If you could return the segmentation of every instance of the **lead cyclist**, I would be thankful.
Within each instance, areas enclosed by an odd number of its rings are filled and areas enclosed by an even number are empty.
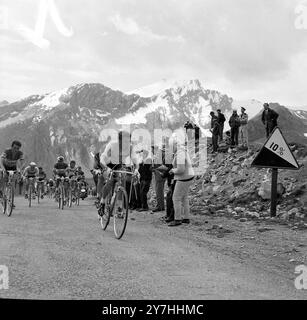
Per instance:
[[[2,199],[3,195],[3,189],[8,176],[8,171],[16,171],[20,174],[24,164],[23,152],[20,150],[22,145],[20,141],[14,140],[11,145],[11,148],[4,151],[0,158],[0,196]]]

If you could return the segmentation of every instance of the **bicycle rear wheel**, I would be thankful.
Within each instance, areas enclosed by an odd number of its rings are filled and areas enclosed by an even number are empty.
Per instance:
[[[114,233],[117,239],[121,239],[125,231],[127,223],[128,217],[128,198],[127,193],[125,189],[121,187],[119,187],[116,193],[115,199],[114,200],[114,204],[111,209],[112,209],[114,228]]]
[[[111,213],[111,194],[107,196],[105,208],[104,210],[104,214],[101,213],[102,208],[100,203],[98,209],[98,214],[99,214],[101,218],[100,217],[100,222],[102,229],[102,230],[106,230],[106,229],[109,224]]]
[[[13,186],[7,186],[6,189],[6,203],[7,201],[6,208],[6,212],[7,216],[11,216],[13,210],[14,202],[14,190]]]

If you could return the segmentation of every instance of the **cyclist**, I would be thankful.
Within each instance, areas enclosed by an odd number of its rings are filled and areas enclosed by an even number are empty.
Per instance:
[[[38,178],[39,174],[39,170],[35,162],[31,162],[25,169],[23,173],[23,174],[25,181],[25,199],[29,198],[28,197],[28,193],[30,184],[29,178],[34,178],[34,179]]]
[[[47,176],[45,172],[44,172],[42,167],[37,168],[39,169],[38,181],[41,182],[41,196],[42,200],[45,194],[45,181]]]
[[[131,145],[131,137],[129,132],[125,131],[119,131],[119,141],[110,141],[106,146],[104,152],[100,156],[100,164],[104,169],[104,174],[105,178],[107,178],[111,170],[119,170],[124,169],[124,170],[132,172],[133,168],[137,173],[137,169],[134,169],[135,165],[137,166],[137,157]],[[102,189],[100,202],[100,206],[98,211],[98,215],[102,216],[104,213],[106,199],[109,194],[112,190],[115,184],[117,177],[113,175],[111,179],[108,179]],[[131,185],[127,179],[126,186]],[[127,191],[129,195],[129,190],[127,190]]]
[[[64,162],[64,158],[63,156],[59,156],[57,159],[57,162],[54,166],[53,172],[55,181],[56,181],[56,189],[58,189],[60,182],[60,181],[62,177],[66,178],[68,176],[66,176],[68,165],[68,164]],[[68,184],[69,183],[64,183],[64,186],[65,198],[67,198]],[[68,182],[67,178],[65,181]]]
[[[48,183],[47,181],[47,186],[49,194],[50,194],[52,195],[54,191],[54,187],[55,185],[53,179],[49,179]]]
[[[70,180],[70,186],[73,193],[75,193],[75,192],[77,188],[77,184],[76,182],[71,180],[73,178],[77,178],[78,170],[78,168],[76,166],[76,162],[75,160],[71,160],[69,166],[66,171],[67,176]],[[74,198],[73,199],[74,201]]]
[[[0,170],[1,168],[0,177],[0,197],[2,197],[2,193],[4,185],[4,184],[7,180],[7,171],[16,171],[20,173],[24,164],[23,152],[20,150],[22,145],[19,141],[13,141],[11,147],[11,149],[8,149],[1,155],[0,160]]]
[[[67,169],[66,168],[66,172],[68,177],[71,178],[77,175],[78,167],[76,167],[76,162],[75,160],[71,160],[69,165]]]

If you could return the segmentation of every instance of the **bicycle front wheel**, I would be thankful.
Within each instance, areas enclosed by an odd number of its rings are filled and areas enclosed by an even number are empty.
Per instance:
[[[4,215],[6,213],[7,205],[6,195],[4,191],[1,199],[0,197],[0,203],[1,211]]]
[[[40,203],[41,191],[40,185],[38,185],[37,190],[37,197],[38,205]]]
[[[13,186],[7,186],[6,195],[6,203],[7,201],[6,208],[6,212],[7,216],[11,216],[13,210],[14,204],[14,191]]]
[[[32,186],[31,185],[29,186],[28,197],[29,207],[31,207],[32,201]]]
[[[72,192],[71,188],[69,188],[68,193],[68,201],[67,205],[70,207],[72,207],[72,199],[73,195],[72,197]]]
[[[128,198],[127,193],[125,189],[121,187],[119,187],[116,193],[115,199],[114,200],[114,204],[112,207],[112,211],[114,227],[114,232],[117,239],[121,239],[125,231],[127,223],[128,217]]]

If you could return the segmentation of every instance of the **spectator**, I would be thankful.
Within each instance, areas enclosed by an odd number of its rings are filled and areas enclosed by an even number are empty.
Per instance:
[[[276,126],[277,128],[277,120],[279,116],[279,115],[277,112],[270,108],[268,103],[264,103],[263,108],[264,106],[264,110],[262,114],[262,121],[266,129],[266,137],[268,138],[273,131]]]
[[[218,113],[217,118],[219,126],[219,135],[220,141],[223,141],[223,134],[224,128],[224,124],[226,120],[225,116],[224,115],[221,111],[222,110],[218,109],[217,112]]]
[[[210,112],[211,120],[211,129],[213,129],[214,123],[215,118],[217,121],[218,118],[217,117],[213,111]]]
[[[238,114],[237,115],[237,110],[233,110],[233,113],[231,117],[230,118],[229,123],[231,130],[231,136],[232,146],[238,146],[239,142],[238,140],[239,136],[240,118]]]
[[[158,169],[161,165],[165,163],[165,150],[161,150],[163,148],[153,147],[153,168],[154,172],[155,188],[157,204],[156,208],[153,209],[152,212],[153,213],[166,210],[165,209],[164,201],[164,191],[165,183],[166,179],[162,177],[162,174]],[[161,160],[162,158],[162,162],[161,164]]]
[[[231,146],[232,141],[231,140],[231,133],[229,130],[225,132],[225,142],[228,147]]]
[[[147,195],[151,184],[152,178],[152,160],[149,154],[148,150],[142,150],[140,156],[142,156],[140,163],[138,165],[138,169],[140,176],[140,199],[141,207],[136,211],[148,211],[149,209],[147,201]]]
[[[218,151],[218,140],[220,133],[220,126],[218,122],[217,118],[214,118],[213,123],[213,128],[211,129],[212,135],[212,144],[213,150],[212,148],[212,153],[214,153]]]
[[[100,154],[99,152],[95,154],[94,159],[94,164],[92,174],[93,174],[93,178],[96,188],[97,199],[95,203],[98,205],[100,201],[105,180],[104,176],[103,176],[102,172],[104,169],[100,161]]]
[[[173,168],[169,172],[170,174],[174,174],[174,179],[176,182],[174,189],[173,195],[174,215],[175,219],[168,224],[168,226],[172,227],[181,225],[183,223],[189,224],[190,222],[189,216],[190,212],[188,196],[189,189],[193,182],[194,176],[194,172],[192,166],[191,160],[184,144],[177,142],[177,149],[176,147],[173,163],[172,162]]]
[[[245,113],[246,109],[243,107],[241,107],[240,124],[239,132],[240,138],[240,140],[242,144],[242,146],[247,148],[248,146],[248,116],[246,112]]]

